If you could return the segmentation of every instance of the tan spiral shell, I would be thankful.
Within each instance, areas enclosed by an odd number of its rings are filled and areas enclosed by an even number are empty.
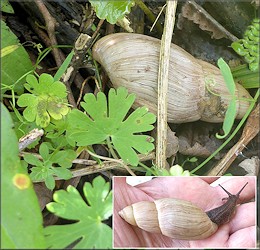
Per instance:
[[[229,93],[219,69],[213,65],[195,58],[184,50],[176,45],[172,44],[171,48],[169,78],[168,107],[168,121],[175,123],[192,122],[200,119],[204,121],[213,122],[222,122],[230,99]],[[93,48],[93,58],[99,62],[104,68],[108,75],[114,87],[125,86],[129,91],[137,96],[134,107],[143,106],[147,106],[150,110],[156,114],[157,110],[157,82],[159,62],[160,40],[149,36],[139,34],[127,33],[116,33],[104,37],[97,41]],[[236,118],[241,119],[250,105],[249,101],[242,100],[238,100],[236,104],[237,113]],[[238,99],[245,98],[252,98],[248,92],[240,85],[236,83],[236,96]],[[207,86],[209,86],[209,92]]]
[[[195,240],[207,238],[216,232],[218,228],[216,224],[212,222],[204,211],[190,202],[182,200],[169,198],[163,198],[153,202],[145,201],[138,202],[126,207],[119,212],[119,214],[125,221],[134,226],[137,226],[146,231],[153,233],[160,233],[173,239],[186,240]]]

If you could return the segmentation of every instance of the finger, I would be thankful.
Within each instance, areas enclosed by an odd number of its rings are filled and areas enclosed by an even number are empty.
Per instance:
[[[216,233],[207,238],[202,240],[190,241],[190,247],[191,249],[200,248],[204,248],[225,247],[227,246],[227,242],[229,238],[229,227],[226,225],[224,225],[216,231]]]
[[[236,211],[235,215],[233,218],[230,222],[230,233],[232,234],[237,231],[248,227],[255,226],[256,224],[256,203],[254,202],[249,202],[251,203],[246,203],[239,206]]]
[[[114,194],[113,199],[114,208],[113,213],[113,217],[114,247],[125,247],[132,246],[133,243],[137,245],[143,244],[142,239],[142,233],[136,231],[136,229],[126,222],[119,216],[118,212],[125,207],[133,203],[138,201],[138,196],[140,191],[136,190],[136,188],[131,186],[126,183],[126,178],[122,177],[113,177],[113,190]],[[143,197],[144,199],[147,197]]]
[[[177,177],[159,177],[155,178],[148,182],[143,183],[136,186],[138,188],[150,196],[151,196],[155,199],[166,198],[182,198],[187,199],[191,197],[190,193],[194,194],[194,193],[198,194],[210,186],[198,177],[181,177],[175,176]]]
[[[209,177],[205,176],[200,176],[201,179],[209,184],[213,183],[214,182],[218,179],[220,178],[216,176],[207,176]]]
[[[155,199],[168,198],[174,198],[186,200],[191,202],[206,211],[214,207],[214,202],[217,198],[221,203],[222,198],[215,195],[214,190],[215,188],[210,186],[209,184],[199,177],[192,176],[194,177],[159,177],[154,179],[150,181],[136,186],[138,188],[147,194]],[[222,195],[223,198],[223,192]]]
[[[256,248],[256,226],[250,226],[252,227],[245,228],[240,230],[236,232],[231,235],[228,241],[228,247],[231,248]]]
[[[171,247],[173,243],[171,239],[160,234],[152,234],[144,231],[137,227],[131,225],[126,222],[119,216],[118,212],[124,207],[136,202],[143,200],[152,200],[149,196],[143,192],[129,185],[125,182],[125,178],[115,177],[114,180],[114,210],[113,217],[114,239],[114,247],[155,247],[164,246]]]

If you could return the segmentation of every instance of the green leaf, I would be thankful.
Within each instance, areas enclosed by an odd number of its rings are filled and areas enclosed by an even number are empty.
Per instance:
[[[39,152],[45,162],[46,161],[50,158],[49,152],[49,148],[47,144],[45,143],[43,143],[40,145]]]
[[[45,183],[47,188],[51,190],[53,190],[55,187],[55,181],[53,176],[52,175],[48,175],[45,179]]]
[[[58,81],[54,81],[53,77],[48,74],[44,73],[39,76],[39,83],[35,75],[28,75],[26,78],[27,84],[25,84],[25,88],[33,94],[24,94],[19,97],[17,104],[21,107],[26,107],[23,113],[25,119],[31,122],[35,121],[37,126],[46,127],[49,125],[51,117],[57,120],[61,119],[68,113],[70,109],[68,105],[66,97],[67,95],[66,88],[64,84]]]
[[[170,175],[173,176],[190,176],[190,174],[188,170],[184,170],[181,166],[177,164],[177,165],[172,166],[169,171]]]
[[[33,167],[32,166],[30,176],[33,181],[40,181],[44,180],[45,183],[47,188],[51,190],[53,190],[55,186],[55,181],[53,176],[54,172],[51,166],[47,166],[42,164],[41,166]]]
[[[42,163],[41,165],[34,167],[31,168],[31,171],[30,176],[33,181],[40,181],[45,180],[48,176],[53,174],[53,170],[51,169],[47,166],[46,166]]]
[[[252,21],[252,25],[249,25],[243,36],[243,39],[239,39],[239,40],[232,43],[231,46],[237,54],[238,54],[244,57],[245,61],[249,64],[249,69],[254,72],[255,71],[256,73],[259,68],[259,37],[260,23],[260,19],[258,18],[257,18]]]
[[[112,194],[110,191],[110,187],[109,183],[104,180],[100,175],[93,180],[92,187],[90,183],[86,182],[83,189],[84,194],[87,199],[90,206],[94,209],[96,218],[101,218],[101,220],[105,220],[109,218],[111,216],[112,206]]]
[[[14,129],[18,139],[19,138],[20,138],[26,134],[27,134],[34,129],[37,128],[36,124],[34,123],[25,122],[25,120],[18,112],[17,114],[18,110],[17,112],[10,112],[10,114],[14,123]],[[35,147],[39,142],[40,138],[39,137],[36,141],[26,147],[30,149]]]
[[[55,173],[55,175],[62,179],[67,180],[71,178],[72,177],[72,173],[67,169],[63,167],[54,167],[52,168],[54,173]]]
[[[125,15],[130,13],[130,10],[133,5],[134,7],[134,0],[116,1],[93,0],[89,0],[96,13],[99,19],[106,19],[109,23],[114,24],[119,20],[123,18],[124,18]]]
[[[18,99],[17,103],[20,107],[24,107],[28,106],[28,103],[32,103],[33,105],[37,105],[37,100],[36,96],[29,94],[25,93],[27,94],[20,95],[22,96]]]
[[[1,20],[1,37],[2,37],[0,47],[1,45],[1,55],[3,49],[9,46],[15,46],[19,45],[19,46],[14,52],[7,55],[1,58],[1,75],[2,95],[8,90],[7,86],[12,86],[15,82],[16,84],[13,90],[20,94],[23,93],[24,88],[23,85],[25,82],[25,75],[29,72],[33,70],[33,67],[28,54],[24,48],[24,47],[20,45],[16,36],[11,32],[9,28],[4,21]]]
[[[48,112],[53,119],[58,120],[62,119],[62,117],[66,115],[69,111],[70,110],[68,106],[64,105],[60,105],[59,100],[59,98],[55,97],[51,97],[48,99],[47,108]]]
[[[234,123],[236,116],[236,99],[235,92],[236,88],[234,80],[230,69],[227,63],[221,58],[220,58],[217,63],[219,68],[220,68],[221,74],[222,74],[226,85],[232,97],[231,101],[229,103],[225,116],[223,124],[223,127],[224,135],[215,134],[218,139],[222,139],[226,137],[230,132]]]
[[[67,191],[61,190],[55,192],[53,198],[55,202],[47,203],[47,209],[51,212],[60,217],[70,220],[74,220],[77,222],[67,225],[51,226],[45,227],[45,233],[48,247],[52,249],[62,249],[74,242],[77,241],[74,247],[75,249],[112,248],[112,229],[101,222],[112,215],[112,194],[109,190],[109,183],[108,185],[100,175],[93,180],[93,187],[89,183],[85,183],[83,188],[85,196],[90,206],[87,205],[80,195],[76,188],[72,186],[68,186]]]
[[[27,172],[21,165],[18,155],[19,151],[18,148],[18,140],[12,128],[12,121],[8,111],[1,102],[1,131],[5,131],[1,135],[1,195],[1,199],[4,201],[1,205],[1,249],[46,249],[45,240],[43,234],[43,222],[40,208],[38,200]]]
[[[8,0],[1,0],[1,3],[0,8],[2,12],[11,13],[9,14],[14,14],[14,11],[11,5]]]
[[[77,156],[76,152],[75,152],[72,150],[62,150],[64,151],[60,151],[52,155],[51,160],[53,163],[57,163],[61,166],[65,168],[70,168],[72,166],[72,162]]]
[[[242,42],[241,44],[241,40],[239,40],[237,41],[232,43],[231,46],[236,53],[242,56],[244,56],[248,53],[244,48]]]
[[[36,160],[34,155],[26,155],[25,160],[30,164],[37,167],[32,167],[30,175],[33,181],[40,181],[44,180],[47,187],[52,190],[55,186],[55,183],[53,175],[55,175],[62,179],[66,180],[72,178],[72,173],[66,168],[70,168],[72,166],[72,162],[78,155],[72,150],[66,150],[58,151],[55,149],[50,155],[50,150],[52,147],[50,143],[45,142],[40,145],[39,152],[44,161]],[[55,167],[54,164],[57,164],[62,167]]]
[[[28,163],[32,165],[38,166],[42,166],[42,162],[35,156],[31,154],[25,154],[24,156],[24,160]]]
[[[68,67],[74,55],[75,54],[73,50],[68,54],[68,55],[56,73],[54,77],[54,81],[59,81],[62,75],[64,74]]]
[[[67,136],[69,140],[77,142],[77,146],[84,146],[101,143],[108,138],[111,138],[115,148],[124,162],[137,166],[139,160],[136,151],[145,154],[154,149],[153,138],[146,135],[139,135],[136,133],[146,132],[155,128],[151,125],[155,122],[156,118],[154,114],[148,112],[148,109],[144,107],[136,109],[129,117],[125,118],[129,110],[133,103],[135,98],[133,94],[129,95],[126,88],[121,87],[116,90],[110,89],[108,96],[108,106],[105,94],[101,92],[99,92],[96,98],[93,94],[87,94],[83,97],[85,102],[80,103],[86,111],[87,115],[80,111],[75,109],[70,112],[68,116],[68,123]]]
[[[223,127],[224,135],[215,134],[218,139],[222,139],[226,137],[229,133],[231,130],[234,123],[234,122],[236,115],[236,101],[234,98],[229,104],[229,105],[226,112],[225,117],[223,124]]]
[[[67,116],[64,116],[63,118],[59,120],[55,120],[51,121],[51,123],[45,129],[47,139],[48,138],[58,138],[64,133],[67,128],[68,124],[67,120]]]
[[[20,47],[18,46],[20,45],[12,45],[8,46],[4,48],[1,49],[1,58],[2,58],[13,52]]]
[[[227,63],[221,58],[219,58],[217,63],[225,82],[228,89],[231,95],[234,96],[235,94],[236,87],[235,84],[231,71]]]

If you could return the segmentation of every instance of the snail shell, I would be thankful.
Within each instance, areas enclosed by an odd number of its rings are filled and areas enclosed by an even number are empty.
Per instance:
[[[127,222],[144,230],[153,233],[160,233],[173,239],[186,240],[198,240],[207,238],[215,233],[220,225],[227,223],[234,214],[239,198],[239,196],[248,183],[248,181],[239,191],[237,194],[232,194],[219,184],[219,185],[228,195],[228,197],[223,199],[228,201],[220,206],[205,212],[200,208],[188,201],[171,198],[165,198],[153,201],[143,201],[130,205],[119,211],[119,215]]]
[[[119,214],[122,218],[130,224],[152,233],[160,233],[174,239],[187,240],[187,239],[191,240],[204,239],[215,233],[218,228],[217,224],[212,222],[204,211],[190,202],[182,200],[169,198],[162,199],[156,200],[154,202],[144,201],[133,204],[120,211]]]
[[[213,122],[222,122],[230,99],[230,95],[220,71],[217,67],[201,60],[195,58],[177,45],[171,44],[168,97],[168,122],[179,123],[196,121],[200,119],[204,121]],[[101,64],[107,73],[114,87],[125,86],[131,93],[135,93],[137,97],[134,106],[135,107],[146,105],[150,111],[156,114],[157,110],[157,83],[159,62],[160,44],[160,40],[149,36],[139,34],[127,33],[116,33],[104,37],[97,41],[93,48],[93,58]],[[235,94],[237,98],[236,109],[237,113],[236,118],[241,119],[245,113],[249,106],[249,101],[241,100],[241,98],[253,99],[249,94],[241,85],[237,84]]]

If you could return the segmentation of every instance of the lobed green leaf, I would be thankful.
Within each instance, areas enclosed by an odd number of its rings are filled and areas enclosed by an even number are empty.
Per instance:
[[[61,249],[65,248],[75,241],[75,249],[112,248],[112,229],[101,222],[112,215],[112,195],[109,191],[110,187],[100,175],[93,180],[93,186],[89,183],[85,183],[83,188],[84,194],[90,206],[85,203],[77,189],[72,186],[68,186],[67,190],[60,190],[55,192],[53,196],[54,202],[47,204],[47,209],[56,215],[65,219],[77,221],[68,225],[50,226],[45,228],[45,233],[48,247],[52,249]]]
[[[100,92],[96,97],[92,94],[88,94],[84,96],[84,102],[80,104],[85,110],[87,114],[85,114],[78,110],[72,110],[68,116],[68,123],[67,136],[69,140],[76,142],[78,146],[84,146],[101,143],[110,137],[120,156],[125,162],[133,165],[137,165],[139,160],[136,151],[144,154],[154,149],[153,138],[146,135],[138,135],[137,133],[147,132],[153,129],[153,123],[155,122],[156,118],[154,114],[148,112],[148,109],[144,107],[137,109],[126,118],[126,116],[134,101],[135,97],[133,94],[129,95],[126,88],[121,87],[116,90],[114,89],[110,89],[107,102],[105,94]]]

